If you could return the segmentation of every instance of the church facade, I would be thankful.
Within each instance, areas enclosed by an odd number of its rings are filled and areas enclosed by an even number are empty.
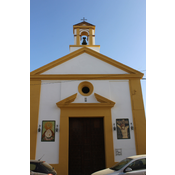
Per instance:
[[[41,158],[54,167],[59,175],[90,174],[96,171],[112,166],[123,159],[129,156],[146,153],[146,122],[140,80],[143,76],[142,73],[116,61],[100,53],[100,45],[95,45],[95,26],[84,21],[73,26],[74,44],[69,46],[70,50],[69,54],[54,61],[31,72],[30,77],[30,159],[37,159]]]

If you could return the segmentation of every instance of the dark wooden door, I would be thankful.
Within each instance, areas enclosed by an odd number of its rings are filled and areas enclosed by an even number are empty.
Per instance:
[[[103,118],[69,118],[69,175],[89,175],[94,172],[105,168],[105,158],[104,137],[104,129]]]

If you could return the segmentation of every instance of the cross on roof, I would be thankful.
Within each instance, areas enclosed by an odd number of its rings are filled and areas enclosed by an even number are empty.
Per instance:
[[[86,18],[84,16],[83,19],[80,19],[84,21],[83,22],[88,19],[84,19]]]

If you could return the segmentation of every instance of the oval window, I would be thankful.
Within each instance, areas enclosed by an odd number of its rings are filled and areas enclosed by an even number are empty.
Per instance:
[[[89,82],[85,81],[85,82],[80,83],[78,87],[78,90],[80,94],[84,96],[88,96],[92,94],[93,90],[93,85]]]

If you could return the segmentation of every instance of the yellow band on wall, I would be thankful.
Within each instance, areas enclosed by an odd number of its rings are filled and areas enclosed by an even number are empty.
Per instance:
[[[80,45],[80,39],[79,32],[79,28],[77,28],[77,34],[76,39],[77,37],[76,41],[76,45]]]
[[[130,93],[131,97],[132,111],[134,126],[135,139],[136,151],[137,154],[146,154],[146,121],[144,107],[143,101],[141,88],[140,81],[139,79],[131,79],[129,80],[130,84]]]
[[[37,132],[38,126],[38,119],[39,111],[40,95],[41,81],[31,81],[30,84],[30,159],[35,159],[36,151]]]

